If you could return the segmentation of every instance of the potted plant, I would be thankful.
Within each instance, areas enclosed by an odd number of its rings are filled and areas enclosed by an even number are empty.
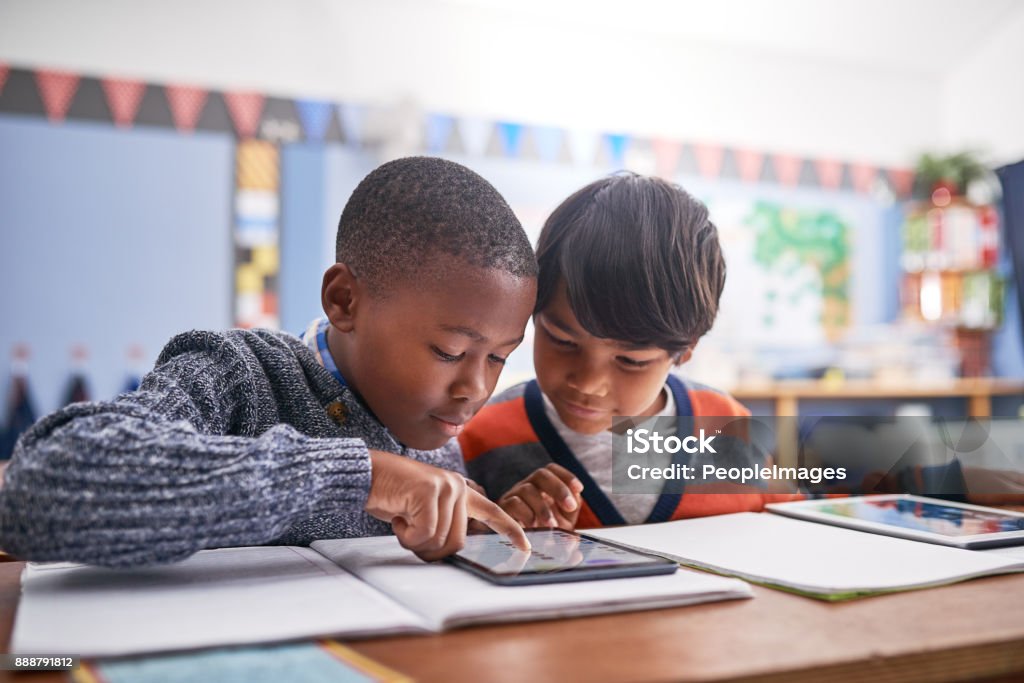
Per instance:
[[[914,197],[921,199],[934,199],[937,194],[945,198],[965,196],[971,184],[988,178],[991,172],[979,158],[977,152],[963,151],[954,154],[940,155],[925,153],[919,157],[915,170]]]

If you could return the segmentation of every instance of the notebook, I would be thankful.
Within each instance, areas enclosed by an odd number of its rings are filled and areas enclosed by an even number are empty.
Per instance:
[[[73,683],[193,683],[197,681],[215,681],[219,683],[276,683],[280,681],[291,683],[413,683],[413,679],[367,658],[334,640],[208,649],[200,651],[152,654],[138,657],[86,660],[70,674]]]
[[[988,575],[1024,571],[1024,558],[1007,553],[973,551],[890,537],[766,513],[747,512],[662,523],[587,531],[588,535],[668,558],[686,565],[825,600],[841,600],[883,593],[936,586]]]
[[[676,606],[753,596],[749,586],[740,581],[689,571],[667,575],[586,582],[509,587],[495,585],[448,564],[425,563],[399,545],[395,537],[318,541],[310,547],[270,546],[205,550],[178,564],[146,569],[117,570],[66,564],[28,564],[22,576],[22,595],[15,620],[11,653],[53,652],[95,657],[284,641],[323,636],[351,638],[414,633],[435,633],[472,624],[547,619]]]

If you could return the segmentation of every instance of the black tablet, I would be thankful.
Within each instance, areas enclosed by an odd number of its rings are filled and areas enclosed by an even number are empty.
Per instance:
[[[522,585],[604,579],[674,573],[678,566],[675,562],[659,557],[642,553],[583,535],[558,529],[528,529],[526,533],[532,545],[532,551],[527,553],[514,547],[508,539],[493,533],[471,534],[467,536],[465,547],[458,553],[448,558],[450,562],[487,580],[502,585]]]

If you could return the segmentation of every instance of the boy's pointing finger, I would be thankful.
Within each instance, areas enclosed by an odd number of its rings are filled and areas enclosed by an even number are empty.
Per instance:
[[[496,532],[506,537],[520,550],[528,553],[531,549],[531,545],[524,531],[517,522],[496,504],[474,490],[467,489],[467,513],[469,518],[477,519]]]

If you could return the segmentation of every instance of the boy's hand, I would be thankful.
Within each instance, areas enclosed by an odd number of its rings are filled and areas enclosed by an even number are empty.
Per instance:
[[[390,523],[402,546],[413,551],[423,560],[434,561],[452,554],[464,547],[468,518],[477,519],[498,533],[510,539],[515,546],[524,551],[530,550],[530,544],[520,526],[497,505],[469,487],[465,478],[459,474],[428,465],[392,453],[370,450],[372,466],[372,480],[366,510],[370,515]]]
[[[963,475],[967,492],[967,498],[969,502],[982,505],[1024,505],[1024,473],[1017,471],[1009,471],[975,467],[963,467]]]
[[[471,479],[467,478],[466,483],[471,489],[482,495],[486,496],[486,490],[479,484]]]
[[[468,531],[471,533],[485,533],[489,531],[487,527],[481,522],[474,519],[470,519],[468,525]],[[486,491],[480,484],[471,479],[467,478],[466,480],[467,486],[471,488],[474,491],[488,498]]]
[[[556,527],[568,530],[574,530],[579,514],[582,500],[581,495],[584,485],[568,470],[554,462],[545,467],[539,468],[511,488],[499,499],[498,505],[524,527]]]

